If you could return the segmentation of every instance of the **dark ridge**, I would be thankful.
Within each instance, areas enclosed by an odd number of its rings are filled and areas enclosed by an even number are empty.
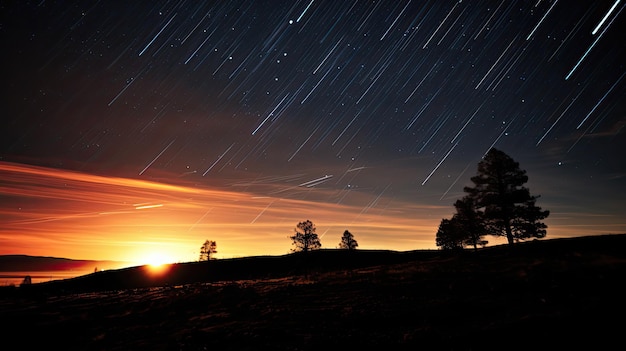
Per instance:
[[[165,265],[162,272],[153,272],[150,266],[146,265],[98,272],[74,278],[39,283],[20,287],[29,292],[42,292],[54,294],[67,293],[77,293],[178,285],[202,282],[267,279],[340,270],[346,270],[371,266],[394,264],[436,257],[442,253],[436,250],[403,252],[375,250],[362,250],[348,251],[332,249],[333,250],[320,250],[304,253],[295,253],[279,256],[257,256],[196,262],[180,263]]]
[[[153,272],[149,266],[139,266],[98,272],[74,278],[21,286],[19,290],[28,293],[61,294],[119,290],[165,286],[173,286],[196,283],[206,283],[222,281],[255,280],[307,275],[336,271],[347,271],[377,266],[388,266],[407,263],[421,264],[438,262],[442,266],[449,260],[457,261],[471,258],[474,262],[498,260],[498,264],[509,261],[520,262],[561,257],[604,255],[624,257],[624,248],[626,244],[626,234],[612,234],[563,239],[536,240],[517,244],[513,247],[502,245],[484,248],[477,251],[469,250],[454,253],[437,250],[417,250],[404,252],[379,250],[353,250],[324,249],[303,253],[295,253],[279,256],[257,256],[165,265],[163,272]]]
[[[209,349],[310,351],[328,348],[379,350],[526,350],[541,349],[574,350],[580,349],[609,350],[622,343],[623,317],[626,312],[624,277],[626,273],[626,234],[542,240],[517,244],[512,251],[507,245],[457,253],[438,251],[417,251],[403,252],[364,250],[353,251],[323,250],[302,254],[251,257],[176,264],[160,275],[150,275],[144,266],[97,273],[72,279],[0,289],[0,309],[5,322],[3,334],[19,340],[26,349],[99,350],[205,350]]]
[[[92,270],[96,267],[103,269],[117,268],[124,265],[126,262],[121,262],[106,260],[79,260],[63,258],[39,256],[19,255],[0,255],[0,272],[25,272],[48,271],[79,270],[87,269]]]

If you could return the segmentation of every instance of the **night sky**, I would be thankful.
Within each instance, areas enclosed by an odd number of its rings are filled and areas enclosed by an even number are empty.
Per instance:
[[[2,43],[2,136],[0,140],[0,254],[42,254],[75,258],[126,259],[146,248],[179,261],[194,260],[204,239],[216,240],[221,257],[289,253],[289,236],[298,222],[309,219],[317,225],[323,248],[336,248],[344,229],[352,231],[361,248],[404,250],[435,248],[435,234],[441,218],[449,218],[483,155],[493,146],[507,153],[528,172],[530,194],[541,196],[536,204],[549,211],[547,238],[626,232],[626,99],[626,4],[619,1],[301,1],[13,1],[0,4],[0,36]]]

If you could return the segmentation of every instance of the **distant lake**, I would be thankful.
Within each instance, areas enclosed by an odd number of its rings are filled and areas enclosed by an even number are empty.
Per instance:
[[[24,279],[28,274],[31,278],[31,284],[40,283],[55,280],[67,279],[93,273],[93,270],[86,271],[74,270],[70,270],[68,271],[47,271],[25,272],[0,272],[0,286],[14,285],[17,286],[21,285]]]

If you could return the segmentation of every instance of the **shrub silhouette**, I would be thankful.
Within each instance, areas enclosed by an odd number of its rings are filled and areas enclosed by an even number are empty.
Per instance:
[[[21,286],[27,286],[32,284],[32,280],[30,275],[26,275],[21,284]]]

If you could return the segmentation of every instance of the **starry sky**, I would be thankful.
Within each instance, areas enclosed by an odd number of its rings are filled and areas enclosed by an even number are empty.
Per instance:
[[[626,232],[626,131],[626,4],[620,1],[416,1],[326,1],[322,0],[268,1],[4,1],[0,6],[0,36],[2,44],[2,123],[0,143],[0,254],[31,254],[86,259],[148,260],[154,254],[172,261],[195,261],[205,239],[217,241],[218,258],[288,253],[292,247],[289,239],[298,221],[314,221],[324,249],[337,247],[344,229],[350,230],[362,249],[414,250],[435,248],[435,233],[442,218],[449,218],[483,155],[493,146],[509,154],[529,175],[528,187],[542,208],[549,210],[547,238]],[[500,239],[487,237],[492,245]]]

